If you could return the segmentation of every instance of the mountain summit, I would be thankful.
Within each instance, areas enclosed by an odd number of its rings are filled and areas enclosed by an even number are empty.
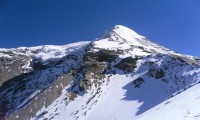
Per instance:
[[[180,54],[162,46],[156,44],[128,28],[121,25],[117,25],[109,30],[101,37],[94,41],[85,41],[61,46],[51,45],[32,47],[26,47],[7,49],[0,49],[0,120],[91,120],[97,119],[102,120],[154,120],[166,120],[173,119],[177,120],[192,119],[200,119],[200,106],[199,102],[200,94],[200,59],[192,56]]]
[[[128,40],[139,39],[144,38],[144,37],[138,34],[134,31],[124,26],[120,25],[117,25],[115,26],[110,30],[107,31],[105,35],[106,36],[111,36],[115,34],[116,35],[117,34],[122,37],[124,38],[128,37],[130,38],[126,40]]]

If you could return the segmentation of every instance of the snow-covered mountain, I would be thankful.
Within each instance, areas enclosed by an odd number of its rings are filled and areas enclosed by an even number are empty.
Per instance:
[[[200,119],[200,90],[199,86],[200,80],[200,59],[192,56],[180,54],[152,42],[143,36],[139,35],[130,29],[120,25],[117,25],[107,32],[97,40],[80,42],[61,46],[49,45],[33,47],[25,47],[9,49],[0,49],[0,120],[96,120],[161,120],[183,120]]]

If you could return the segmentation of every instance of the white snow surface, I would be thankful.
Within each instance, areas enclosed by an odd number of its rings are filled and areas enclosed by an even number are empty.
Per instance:
[[[55,60],[61,58],[65,56],[71,52],[75,51],[76,50],[84,49],[90,42],[91,41],[83,41],[85,42],[81,42],[73,43],[61,46],[55,45],[47,45],[43,46],[39,53],[38,52],[35,56],[36,58],[41,60],[41,62],[45,62],[51,60]]]
[[[92,42],[93,46],[93,51],[97,52],[101,49],[112,50],[121,50],[126,51],[122,54],[120,54],[119,59],[124,59],[122,58],[140,56],[144,58],[136,62],[138,63],[134,73],[126,74],[118,70],[116,75],[108,75],[101,81],[105,81],[98,87],[94,86],[84,94],[79,94],[73,101],[67,100],[66,102],[66,97],[70,97],[71,93],[68,90],[69,86],[64,89],[62,95],[48,107],[43,109],[37,113],[36,117],[32,118],[32,120],[41,120],[45,118],[56,120],[97,120],[171,120],[191,120],[195,119],[200,120],[200,85],[198,84],[200,80],[200,70],[199,66],[191,66],[178,60],[174,60],[170,55],[179,56],[193,60],[196,58],[194,57],[180,54],[166,48],[158,45],[148,40],[144,37],[139,35],[130,29],[120,25],[117,25],[102,38]],[[59,47],[55,46],[44,46],[40,53],[35,56],[45,61],[54,58],[60,58],[68,52],[77,49],[77,44],[71,44],[73,45]],[[164,70],[166,76],[162,79],[149,78],[147,74],[150,67],[157,69],[167,67],[168,69]],[[133,86],[133,82],[139,78],[143,78],[145,81],[140,88],[136,88]],[[49,111],[41,117],[40,117],[44,111]],[[85,43],[79,43],[84,46],[90,42]],[[152,65],[147,63],[156,63]],[[173,66],[177,64],[177,68]],[[164,80],[168,80],[168,82],[164,82]]]
[[[184,92],[181,93],[165,101],[153,108],[139,116],[137,120],[176,120],[200,120],[200,84],[198,84],[190,88]]]
[[[133,73],[126,74],[118,69],[117,74],[113,75],[107,74],[103,80],[103,84],[97,87],[93,86],[84,94],[80,94],[73,100],[65,99],[71,97],[71,92],[68,91],[71,84],[64,89],[63,90],[61,96],[54,101],[51,105],[46,108],[44,107],[40,110],[32,120],[42,120],[46,118],[54,120],[133,120],[200,120],[200,84],[199,86],[200,78],[200,69],[198,65],[191,66],[188,64],[184,64],[179,60],[175,60],[169,55],[180,56],[194,61],[195,57],[186,55],[182,55],[152,42],[128,28],[121,25],[117,25],[102,38],[92,42],[88,41],[69,44],[61,46],[52,45],[48,45],[29,48],[24,48],[26,47],[11,50],[17,52],[19,50],[31,49],[29,50],[39,50],[39,52],[35,55],[30,52],[22,54],[29,54],[44,63],[48,63],[50,61],[60,59],[69,54],[75,51],[78,52],[85,48],[88,44],[92,43],[94,45],[92,50],[97,52],[101,49],[112,50],[116,51],[120,50],[124,51],[116,61],[117,63],[121,59],[128,57],[143,57],[142,59],[137,61],[137,66]],[[158,69],[166,67],[164,79],[154,79],[148,76],[147,74],[150,67],[154,69]],[[133,87],[133,82],[139,78],[143,78],[145,82],[138,88]],[[67,60],[63,66],[69,66],[73,65],[77,67],[81,63],[73,60]],[[63,70],[58,68],[54,68],[55,73],[51,75],[48,71],[43,71],[44,75],[48,73],[52,76],[59,75],[61,74]],[[10,51],[7,49],[0,49],[0,57],[13,57],[3,52]],[[47,80],[44,76],[40,80]],[[36,91],[31,97],[37,95]],[[69,68],[64,71],[68,71],[71,69]],[[164,80],[168,80],[168,82],[164,82]],[[83,59],[83,56],[79,57]],[[152,65],[147,63],[153,63]],[[42,114],[46,111],[46,114]]]
[[[189,110],[193,115],[197,117],[187,118],[192,119],[197,118],[198,120],[198,114],[200,113],[198,96],[200,97],[198,89],[199,84],[198,84],[188,90],[194,90],[192,96],[194,97],[190,97],[190,93],[182,94],[176,93],[172,95],[176,96],[168,99],[175,91],[168,89],[175,87],[173,81],[171,81],[167,84],[161,80],[157,80],[150,78],[146,76],[147,72],[149,66],[145,66],[145,62],[157,62],[160,67],[167,64],[171,60],[168,56],[164,56],[161,60],[157,55],[151,57],[143,59],[138,61],[137,66],[138,66],[135,73],[127,74],[122,73],[114,75],[108,75],[104,80],[105,82],[98,88],[93,86],[86,94],[80,95],[72,101],[68,101],[64,100],[66,96],[70,97],[70,93],[66,91],[68,88],[64,89],[62,95],[51,105],[47,108],[43,108],[37,115],[33,120],[37,120],[37,116],[39,116],[45,111],[49,112],[42,117],[38,119],[41,120],[47,118],[52,118],[55,120],[61,120],[65,119],[74,120],[95,120],[93,119],[105,120],[158,120],[167,114],[166,120],[176,118],[176,120],[186,119],[187,120],[184,116],[189,113],[185,112],[189,109]],[[199,67],[194,73],[191,66],[183,70],[178,67],[168,70],[174,74],[171,76],[177,76],[177,80],[178,78],[185,74],[186,84],[191,84],[190,78],[194,81],[200,81],[200,74]],[[141,77],[146,80],[145,81],[140,88],[134,88],[132,84],[133,81]],[[183,110],[181,105],[185,102],[188,102]],[[184,85],[182,88],[180,84],[180,91],[184,93]],[[172,104],[169,108],[164,105],[170,101],[169,105]],[[166,76],[165,80],[166,79],[175,79]],[[197,76],[193,78],[190,77],[197,74]],[[174,117],[177,112],[179,116]],[[198,98],[195,102],[192,100],[196,100],[193,98]],[[179,102],[172,103],[177,100]],[[172,108],[176,105],[176,109]],[[121,73],[118,70],[117,73]],[[182,71],[186,71],[183,74]],[[186,97],[188,99],[185,101]],[[182,97],[178,96],[182,95]],[[165,74],[168,75],[168,73]]]
[[[25,55],[30,56],[35,55],[31,52],[39,50],[43,47],[41,46],[37,46],[35,47],[24,47],[12,48],[8,49],[4,48],[0,48],[0,57],[13,59],[16,57],[14,56],[21,55]]]
[[[104,36],[100,38],[96,41],[95,40],[93,44],[96,46],[94,47],[103,49],[116,50],[118,49],[123,50],[131,50],[129,51],[133,52],[128,54],[133,54],[141,56],[144,55],[149,55],[149,53],[147,53],[140,51],[137,54],[135,51],[143,49],[144,50],[155,53],[155,54],[159,53],[166,54],[170,54],[181,55],[177,53],[162,46],[160,46],[152,42],[145,37],[138,34],[134,31],[124,26],[120,25],[116,25],[114,28],[109,31],[106,32]],[[138,49],[139,48],[141,49]]]
[[[138,110],[137,108],[142,104],[138,101],[132,101],[126,100],[124,99],[126,95],[127,90],[122,88],[131,81],[129,80],[132,79],[136,78],[140,76],[145,73],[141,73],[141,74],[136,75],[132,78],[128,78],[124,75],[117,75],[110,78],[111,82],[107,85],[102,86],[101,90],[102,90],[100,94],[93,99],[92,99],[90,103],[86,104],[92,95],[94,95],[95,88],[93,87],[88,93],[83,96],[79,96],[75,99],[76,100],[71,102],[66,106],[64,100],[63,102],[64,96],[62,96],[49,107],[47,109],[43,109],[43,111],[48,110],[50,111],[43,117],[38,120],[45,118],[50,118],[56,114],[56,112],[60,114],[54,117],[55,120],[62,120],[66,119],[73,120],[77,118],[77,117],[81,120],[95,120],[93,119],[105,120],[109,119],[110,120],[119,119],[123,119],[127,120],[130,119],[135,118],[135,115]],[[66,91],[62,91],[65,93],[66,95]],[[41,114],[40,112],[38,115]]]
[[[139,44],[138,40],[146,38],[138,34],[134,31],[124,26],[120,25],[116,25],[113,30],[112,32],[116,33],[118,35],[123,39],[125,39],[132,43],[136,45],[142,45],[140,44]]]
[[[160,81],[150,80],[146,82],[141,88],[135,88],[131,85],[131,81],[140,77],[147,72],[145,72],[133,75],[116,75],[109,78],[110,82],[106,86],[106,82],[101,88],[101,92],[95,96],[95,90],[94,85],[91,90],[86,94],[79,96],[73,101],[68,104],[64,100],[66,96],[71,96],[66,91],[67,88],[64,90],[62,96],[57,99],[52,105],[47,108],[43,108],[37,115],[41,114],[45,111],[49,111],[44,116],[38,119],[39,120],[46,118],[53,118],[53,120],[62,120],[66,119],[73,120],[96,120],[94,119],[103,120],[161,120],[200,120],[200,93],[199,84],[176,96],[169,99],[166,99],[169,94],[164,92],[167,88],[165,84]],[[37,120],[38,117],[31,119],[33,120]],[[156,104],[163,101],[160,105]],[[93,100],[90,96],[94,96]],[[153,107],[154,105],[158,106]]]

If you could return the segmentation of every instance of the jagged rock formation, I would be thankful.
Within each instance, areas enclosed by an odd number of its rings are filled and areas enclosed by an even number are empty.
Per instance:
[[[56,119],[73,119],[78,120],[91,119],[140,119],[144,112],[150,110],[155,106],[171,98],[196,85],[200,82],[200,65],[199,58],[180,54],[158,45],[150,41],[146,38],[123,26],[117,25],[96,41],[88,42],[82,42],[61,46],[41,46],[29,48],[5,49],[0,49],[0,119],[14,120],[43,119],[47,120]]]

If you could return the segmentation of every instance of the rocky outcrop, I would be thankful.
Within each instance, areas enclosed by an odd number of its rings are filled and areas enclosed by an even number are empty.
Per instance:
[[[132,84],[134,87],[135,88],[140,88],[143,83],[145,82],[143,78],[138,78],[132,82]]]
[[[191,65],[193,64],[196,65],[200,66],[200,60],[199,62],[197,58],[197,60],[190,59],[186,57],[182,56],[174,55],[170,55],[176,59],[178,59],[182,61],[184,61]]]
[[[104,49],[100,49],[100,50],[97,51],[99,52],[95,52],[92,50],[87,52],[86,55],[86,61],[94,60],[100,62],[111,62],[116,59],[121,52],[121,51],[108,50]]]
[[[149,69],[149,73],[148,71],[149,75],[149,76],[153,77],[157,79],[163,78],[165,76],[165,72],[161,69]]]
[[[31,58],[31,57],[23,55],[19,55],[21,56],[16,56],[13,58],[0,57],[0,86],[5,82],[10,79],[15,77],[16,76],[20,75],[24,73],[30,72],[31,70],[32,69],[28,69],[26,65],[30,64]]]
[[[22,73],[19,75],[13,76],[13,78],[6,80],[0,87],[0,120],[4,118],[8,120],[27,120],[31,118],[31,117],[35,117],[36,113],[44,107],[48,107],[51,104],[61,95],[62,91],[66,86],[70,84],[74,77],[71,73],[71,70],[79,67],[79,65],[82,61],[83,53],[81,52],[75,52],[68,55],[58,60],[52,61],[46,64],[39,61],[30,57],[20,57],[16,63],[10,64],[9,63],[10,67],[14,67],[13,70],[18,69],[21,67],[24,68],[21,63],[21,61],[25,62],[28,58],[28,63],[24,64],[32,67],[31,71],[26,73]],[[73,96],[65,98],[67,99],[71,99],[75,97],[75,93],[71,95]],[[4,61],[3,63],[8,63],[8,61]]]
[[[53,85],[43,91],[36,97],[32,99],[31,98],[31,102],[20,110],[15,112],[6,118],[6,120],[28,120],[33,117],[35,117],[36,113],[43,107],[47,107],[51,104],[61,95],[63,88],[64,88],[68,85],[69,85],[73,78],[73,76],[69,74],[64,74],[66,75],[59,76]]]
[[[98,86],[103,82],[102,79],[105,78],[105,73],[104,73],[107,68],[111,62],[113,62],[117,57],[118,59],[118,54],[122,53],[119,51],[110,50],[102,49],[98,50],[98,52],[96,52],[92,49],[90,49],[86,52],[84,60],[84,74],[82,81],[81,79],[79,83],[79,88],[81,91],[85,91],[89,89],[92,85],[93,83],[96,86]],[[83,68],[83,67],[81,68],[82,70]]]
[[[124,71],[125,73],[129,73],[134,71],[133,70],[137,67],[137,63],[136,65],[138,59],[141,59],[139,58],[135,57],[137,58],[128,57],[123,59],[122,59],[119,63],[114,66],[114,67]]]

